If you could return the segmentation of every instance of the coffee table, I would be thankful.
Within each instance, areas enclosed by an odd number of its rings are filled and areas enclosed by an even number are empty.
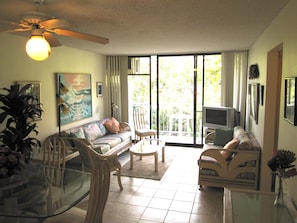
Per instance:
[[[162,162],[166,161],[165,160],[165,142],[161,140],[157,139],[143,139],[136,144],[130,148],[130,169],[133,169],[133,161],[134,155],[139,156],[140,156],[140,159],[142,159],[142,156],[154,156],[155,158],[155,172],[158,172],[158,153],[161,149],[162,151]]]

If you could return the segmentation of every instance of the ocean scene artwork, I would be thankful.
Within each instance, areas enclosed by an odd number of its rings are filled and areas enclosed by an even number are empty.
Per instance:
[[[91,82],[91,74],[84,74],[62,73],[57,73],[57,102],[59,110],[60,125],[63,125],[86,118],[92,117],[92,105]]]

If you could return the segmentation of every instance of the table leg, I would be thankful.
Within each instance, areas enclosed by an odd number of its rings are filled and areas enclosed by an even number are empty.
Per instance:
[[[165,146],[163,146],[162,149],[162,162],[165,162]]]
[[[11,197],[13,198],[8,198],[4,199],[4,209],[7,209],[6,213],[7,211],[11,212],[11,214],[12,214],[17,211],[17,198],[15,197]],[[11,217],[3,217],[5,218],[5,222],[8,223],[19,223],[19,218]]]
[[[133,154],[134,153],[130,152],[130,169],[133,169]]]
[[[156,152],[154,156],[155,156],[155,172],[158,172],[158,152]]]

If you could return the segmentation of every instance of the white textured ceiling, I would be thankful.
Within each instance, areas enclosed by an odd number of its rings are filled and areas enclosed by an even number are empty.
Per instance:
[[[248,49],[256,39],[274,19],[289,0],[165,0],[45,0],[43,5],[39,7],[39,11],[44,12],[53,17],[66,19],[71,25],[72,30],[109,38],[110,44],[103,45],[67,37],[57,37],[63,45],[108,55],[138,55],[213,52]],[[18,21],[24,12],[37,10],[33,0],[0,0],[0,20]],[[0,23],[0,30],[4,30],[3,24]]]

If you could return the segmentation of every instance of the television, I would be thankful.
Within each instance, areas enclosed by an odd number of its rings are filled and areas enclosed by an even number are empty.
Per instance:
[[[235,126],[240,125],[240,112],[235,109],[231,107],[216,107],[204,106],[203,109],[203,126],[206,127],[214,129],[219,128],[231,129]]]

